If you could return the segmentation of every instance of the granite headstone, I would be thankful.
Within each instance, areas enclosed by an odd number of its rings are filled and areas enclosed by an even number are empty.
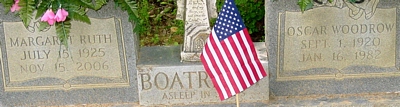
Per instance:
[[[185,16],[185,28],[184,41],[181,54],[181,61],[200,61],[200,52],[201,52],[206,40],[211,32],[207,7],[207,1],[205,0],[188,0],[186,1]]]
[[[38,31],[38,20],[34,20],[26,29],[19,18],[13,13],[4,14],[4,8],[0,5],[0,36],[1,50],[0,54],[1,58],[0,85],[0,102],[5,106],[30,106],[82,104],[94,103],[139,102],[138,95],[136,77],[136,66],[137,36],[133,34],[132,25],[128,20],[128,14],[117,8],[115,8],[114,3],[110,2],[98,11],[90,11],[87,13],[91,20],[91,25],[80,22],[73,21],[70,36],[68,40],[69,46],[68,48],[61,46],[55,32],[54,25],[43,31]]]
[[[235,97],[222,101],[221,102],[216,91],[209,77],[206,73],[203,66],[200,62],[180,62],[180,58],[179,53],[180,53],[179,46],[159,46],[155,47],[143,47],[139,53],[138,72],[138,81],[140,104],[146,106],[169,105],[186,105],[219,104],[235,104]],[[254,85],[245,90],[239,94],[239,102],[258,102],[267,101],[269,98],[269,81],[267,76]],[[268,67],[266,52],[266,48],[264,43],[255,43],[259,59],[260,59],[265,69],[269,68]]]
[[[216,0],[206,0],[207,4],[206,2],[207,8],[207,12],[210,19],[212,18],[216,18],[218,14],[217,11],[216,4]],[[185,8],[186,4],[185,3],[189,0],[177,0],[177,12],[176,19],[180,20],[184,20],[185,12]]]
[[[270,86],[272,94],[280,96],[334,94],[366,93],[377,92],[397,92],[400,88],[400,75],[399,71],[400,65],[400,46],[399,42],[400,20],[400,1],[394,0],[358,0],[354,3],[351,3],[346,0],[333,0],[331,4],[326,1],[322,2],[318,0],[314,0],[314,8],[301,13],[297,0],[276,0],[278,1],[265,0],[266,4],[265,25],[266,39],[268,50],[269,69],[271,77]]]

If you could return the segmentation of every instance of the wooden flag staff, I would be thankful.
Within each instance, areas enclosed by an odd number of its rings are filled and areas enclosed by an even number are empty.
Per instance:
[[[239,102],[239,95],[241,93],[236,94],[236,103],[237,107],[240,107]]]

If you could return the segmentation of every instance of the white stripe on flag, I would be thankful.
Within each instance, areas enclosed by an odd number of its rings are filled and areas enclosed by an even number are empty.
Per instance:
[[[224,63],[225,61],[227,65],[230,73],[232,74],[232,78],[233,78],[236,85],[239,90],[240,93],[243,89],[242,85],[238,79],[238,76],[236,74],[235,70],[234,70],[232,65],[230,65],[234,63],[233,62],[229,62],[231,61],[227,58],[227,53],[226,54],[224,49],[226,49],[222,47],[221,44],[218,43],[217,45],[221,52],[224,60]],[[229,39],[224,39],[224,43],[225,43],[227,48],[229,49],[230,47],[232,50],[232,47],[230,43]],[[230,53],[233,57],[236,53],[234,51],[230,51],[231,52],[228,52],[229,55]],[[235,93],[237,92],[233,93],[231,94],[233,95],[237,94]]]
[[[248,79],[247,81],[247,76],[243,73],[245,72],[242,67],[236,54],[238,53],[234,51],[233,47],[230,42],[227,42],[227,45],[229,46],[227,46],[230,52],[228,52],[232,55],[232,59],[234,60],[235,65],[238,69],[243,81],[245,82],[246,87],[249,87],[250,85]],[[234,41],[233,43],[235,46],[237,50],[239,50],[240,53],[241,51],[240,52],[241,47],[239,43],[238,45],[238,42]],[[235,34],[231,36],[232,40],[237,39],[236,34]],[[242,85],[244,84],[241,84],[239,88],[241,92],[242,90],[243,92],[243,88]]]
[[[215,78],[215,80],[217,83],[219,87],[220,88],[216,90],[221,90],[222,93],[225,99],[228,98],[227,94],[225,90],[225,88],[222,83],[220,77],[219,79],[219,75],[216,72],[214,66],[212,64],[212,62],[211,62],[209,57],[208,56],[207,52],[209,52],[210,49],[211,50],[213,50],[213,46],[212,48],[211,44],[207,44],[206,46],[208,47],[209,50],[207,50],[206,49],[205,47],[202,54],[204,58],[205,59],[207,64],[209,68],[212,73],[212,74]],[[211,43],[210,40],[210,38],[208,38],[207,41],[207,43]]]
[[[220,42],[215,35],[216,35],[214,30],[212,30],[212,36],[214,36],[213,38],[213,42],[217,45],[218,49],[217,50],[211,49],[209,49],[214,51],[212,51],[211,51],[216,63],[217,63],[217,65],[223,75],[224,78],[226,83],[227,83],[228,87],[228,88],[230,91],[232,95],[236,94],[236,93],[233,88],[232,84],[226,72],[226,71],[222,65],[221,62],[220,58],[218,57],[216,52],[215,51],[222,50],[223,50],[223,49],[220,44]],[[221,55],[224,56],[226,55]],[[229,96],[231,96],[230,94]]]
[[[251,61],[253,64],[253,65],[255,68],[258,75],[258,79],[256,80],[259,80],[264,77],[262,75],[260,69],[260,67],[259,69],[257,62],[256,64],[256,59],[254,59],[253,54],[251,50],[251,48],[248,42],[245,42],[245,44],[248,54],[250,55]],[[243,41],[247,41],[246,35],[244,33],[242,29],[240,32],[240,34],[242,37]]]
[[[249,71],[253,71],[252,70],[247,60],[246,55],[243,51],[239,51],[240,54],[242,58],[246,68],[248,73],[249,73],[250,76],[252,80],[252,83],[249,84],[254,84],[256,80],[254,76],[253,74],[252,76],[252,72]],[[240,47],[237,48],[241,48],[238,50],[244,50],[242,49],[243,47],[242,45],[244,44],[240,44],[241,42],[240,43],[237,37],[234,38],[235,43]],[[239,36],[242,38],[244,37],[244,35],[240,34]],[[244,41],[242,42],[246,43],[247,41],[246,42]],[[240,31],[240,32],[244,32],[242,31],[244,30]],[[242,40],[244,39],[242,39],[240,39]]]

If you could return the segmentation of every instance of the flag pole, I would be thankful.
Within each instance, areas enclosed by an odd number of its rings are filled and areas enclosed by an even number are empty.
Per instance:
[[[236,94],[236,103],[237,107],[240,107],[239,102],[239,94],[240,93]]]

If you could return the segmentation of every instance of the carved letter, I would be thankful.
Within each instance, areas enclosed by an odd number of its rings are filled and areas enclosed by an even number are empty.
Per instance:
[[[151,78],[149,74],[147,73],[145,74],[139,74],[141,75],[141,79],[142,83],[141,81],[142,85],[142,90],[148,90],[152,88],[152,83],[150,82]],[[145,83],[149,84],[148,85],[148,87],[145,87]],[[146,75],[147,79],[145,80],[144,78]]]
[[[155,79],[154,82],[156,87],[161,90],[164,90],[168,87],[169,83],[169,79],[167,75],[164,73],[160,72],[155,75]],[[160,87],[160,85],[158,81],[158,77],[160,74],[164,75],[165,79],[165,82],[164,80],[165,86],[164,87]]]
[[[205,83],[208,88],[210,88],[210,86],[208,84],[206,79],[208,78],[208,74],[207,76],[206,72],[198,72],[199,74],[198,73],[199,77],[199,88],[203,87],[202,86],[202,81]],[[202,74],[206,75],[204,77],[206,78],[202,78]]]
[[[177,73],[177,71],[174,76],[173,81],[170,88],[171,90],[173,87],[175,82],[179,82],[179,84],[181,88],[182,89],[183,89],[183,85]]]

